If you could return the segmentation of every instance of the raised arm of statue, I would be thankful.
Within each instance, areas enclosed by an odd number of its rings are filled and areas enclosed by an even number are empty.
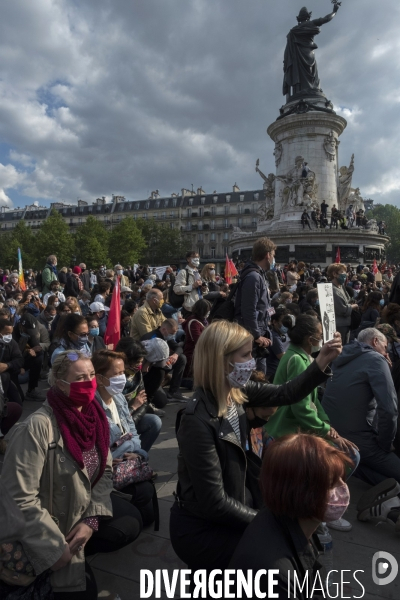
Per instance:
[[[339,9],[340,3],[335,2],[333,12],[322,18],[312,20],[312,24],[313,23],[317,26],[321,26],[331,21],[336,15],[336,14]]]

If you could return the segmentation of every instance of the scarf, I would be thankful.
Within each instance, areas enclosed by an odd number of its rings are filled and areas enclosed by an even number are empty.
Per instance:
[[[108,422],[104,411],[99,404],[95,400],[85,407],[80,411],[71,403],[68,397],[58,388],[54,386],[48,391],[47,398],[48,402],[52,409],[56,418],[59,429],[65,445],[72,458],[76,461],[81,469],[85,468],[82,453],[91,450],[95,445],[99,453],[100,463],[98,476],[92,485],[92,489],[102,476],[105,470],[109,449],[110,435]]]
[[[56,278],[58,278],[57,275],[58,277],[58,272],[56,266],[48,263],[47,264],[46,266],[56,275]]]
[[[79,290],[80,291],[84,290],[83,289],[83,283],[78,274],[73,273],[73,278],[74,276],[78,284]]]

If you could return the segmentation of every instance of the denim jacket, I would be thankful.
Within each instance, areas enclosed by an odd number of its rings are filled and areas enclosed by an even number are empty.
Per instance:
[[[102,399],[98,391],[95,397],[104,410],[106,414],[110,429],[110,447],[113,458],[122,458],[125,453],[130,452],[136,453],[147,459],[148,455],[146,451],[141,448],[141,441],[136,429],[135,424],[130,414],[127,402],[123,394],[119,393],[114,395],[113,397],[124,431],[132,434],[132,439],[124,441],[120,446],[116,447],[113,445],[122,437],[123,433],[117,424],[113,423],[111,411],[108,406]]]

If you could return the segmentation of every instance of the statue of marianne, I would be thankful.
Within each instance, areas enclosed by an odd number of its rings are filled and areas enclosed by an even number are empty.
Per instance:
[[[315,56],[315,51],[318,47],[314,41],[314,36],[320,34],[320,27],[334,18],[340,6],[340,2],[332,0],[334,7],[333,12],[323,18],[311,20],[311,13],[304,6],[300,11],[298,18],[297,16],[298,25],[292,28],[287,36],[287,44],[284,57],[284,72],[283,93],[289,101],[292,96],[313,91],[322,93]]]

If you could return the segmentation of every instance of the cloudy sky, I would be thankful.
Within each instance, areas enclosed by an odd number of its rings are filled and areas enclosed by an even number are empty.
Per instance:
[[[122,194],[132,200],[146,197],[156,188],[163,196],[188,188],[201,186],[208,192],[227,192],[236,181],[242,191],[261,187],[261,180],[254,170],[257,157],[264,172],[274,171],[273,145],[265,130],[276,118],[285,99],[281,95],[283,54],[288,30],[295,25],[303,0],[55,0],[3,0],[1,7],[0,32],[0,204],[19,206],[38,200],[42,206],[59,199],[73,204],[78,197],[90,201],[101,195]],[[357,166],[352,183],[360,187],[364,197],[400,205],[400,44],[399,27],[400,5],[398,0],[344,0],[335,20],[324,26],[316,40],[319,47],[317,56],[322,88],[349,125],[341,137],[340,164],[348,164],[353,151]],[[332,8],[329,0],[309,0],[307,7],[318,18],[330,13]]]

